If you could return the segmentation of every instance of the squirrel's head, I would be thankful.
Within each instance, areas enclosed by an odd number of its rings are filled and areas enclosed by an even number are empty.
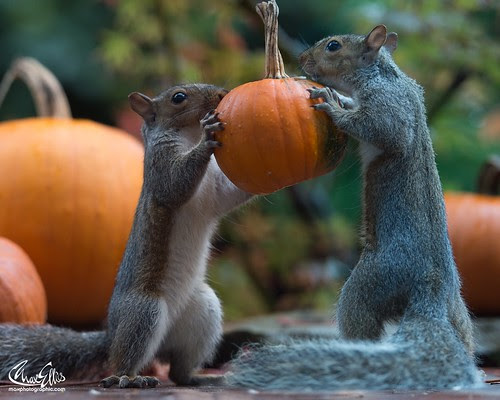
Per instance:
[[[205,84],[187,84],[174,86],[164,91],[154,98],[150,98],[142,93],[134,92],[128,96],[131,108],[144,119],[142,131],[145,145],[153,145],[164,136],[165,131],[179,132],[188,145],[195,143],[201,138],[200,120],[210,111],[215,109],[221,100],[228,92],[227,90],[216,86]]]
[[[146,125],[151,127],[156,126],[160,126],[166,129],[183,129],[194,125],[199,126],[200,120],[210,111],[216,108],[220,101],[228,92],[227,90],[216,86],[205,84],[186,84],[174,86],[164,91],[154,98],[151,98],[139,92],[133,92],[128,96],[131,108],[142,117]]]
[[[340,90],[347,90],[345,79],[359,70],[370,66],[379,58],[381,51],[387,51],[392,54],[397,46],[397,34],[393,32],[387,33],[387,28],[383,25],[377,25],[367,36],[359,35],[345,35],[331,36],[321,40],[300,55],[299,60],[301,66],[305,73],[309,75],[315,80],[325,85],[333,87]]]

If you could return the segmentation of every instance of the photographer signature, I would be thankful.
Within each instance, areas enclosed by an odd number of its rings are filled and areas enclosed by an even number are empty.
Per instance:
[[[15,384],[25,386],[36,386],[40,385],[41,389],[47,386],[52,386],[67,380],[62,373],[57,372],[55,368],[52,368],[52,362],[48,362],[35,376],[27,377],[24,372],[24,369],[29,360],[23,360],[14,366],[10,371],[8,376],[10,381]]]

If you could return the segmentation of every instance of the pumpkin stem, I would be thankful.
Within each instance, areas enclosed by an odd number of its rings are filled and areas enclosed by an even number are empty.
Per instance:
[[[71,118],[71,113],[68,101],[60,83],[51,72],[34,58],[24,57],[15,60],[0,82],[0,106],[1,106],[14,80],[18,78],[22,80],[27,86],[30,91],[34,101],[38,117],[47,117]]]
[[[265,67],[266,71],[265,78],[281,79],[290,77],[285,72],[283,60],[278,47],[278,21],[279,9],[275,0],[264,2],[256,4],[256,11],[264,22],[265,32],[265,48],[266,58]]]

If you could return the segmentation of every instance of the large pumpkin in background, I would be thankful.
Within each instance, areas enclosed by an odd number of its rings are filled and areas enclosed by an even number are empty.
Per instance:
[[[446,193],[445,198],[450,238],[452,243],[454,256],[463,282],[463,293],[467,304],[476,315],[500,315],[500,197],[484,195],[459,193]]]
[[[45,286],[48,302],[48,317],[51,322],[72,325],[96,324],[105,317],[108,303],[131,226],[142,183],[143,147],[137,140],[122,131],[87,120],[45,117],[0,122],[0,234],[18,243],[29,255],[35,264]],[[36,63],[42,69],[38,72],[43,79],[48,71]],[[28,66],[34,62],[29,59]]]
[[[25,252],[18,245],[7,239],[0,237],[0,323],[42,324],[46,321],[47,306],[44,288],[36,269],[31,260]]]
[[[307,89],[320,85],[314,82],[298,78],[291,78],[286,75],[277,43],[278,18],[278,7],[274,1],[257,3],[257,10],[264,22],[266,31],[266,79],[242,85],[229,92],[222,100],[217,108],[220,120],[225,124],[225,130],[217,133],[216,138],[223,146],[215,150],[215,156],[218,164],[227,177],[238,187],[248,192],[256,194],[267,194],[302,181],[324,174],[336,167],[343,157],[347,142],[347,136],[334,127],[329,117],[323,112],[315,111],[311,106],[323,100],[310,100]]]

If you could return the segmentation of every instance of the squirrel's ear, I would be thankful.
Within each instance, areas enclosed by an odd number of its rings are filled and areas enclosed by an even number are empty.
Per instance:
[[[384,47],[392,54],[397,47],[398,37],[397,33],[393,32],[391,32],[387,34],[386,43],[385,41]]]
[[[370,51],[377,52],[383,46],[386,41],[387,37],[387,29],[385,25],[378,25],[366,36],[364,40],[367,47]]]
[[[154,121],[155,117],[155,113],[153,107],[153,100],[147,96],[141,93],[137,92],[132,92],[128,97],[131,108],[144,119],[145,122],[150,122]]]

